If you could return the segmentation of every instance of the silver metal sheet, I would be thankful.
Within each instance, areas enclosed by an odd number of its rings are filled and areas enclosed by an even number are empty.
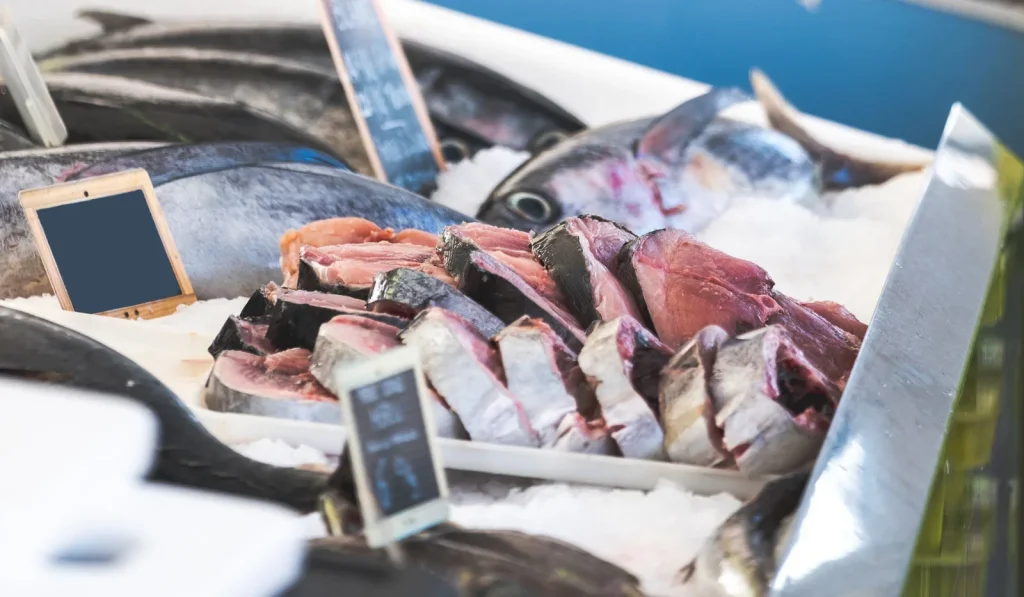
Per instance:
[[[926,188],[897,253],[856,364],[794,520],[793,533],[783,550],[771,594],[777,596],[899,596],[913,553],[953,409],[1005,231],[1004,204],[997,191],[997,139],[958,103],[951,111]]]

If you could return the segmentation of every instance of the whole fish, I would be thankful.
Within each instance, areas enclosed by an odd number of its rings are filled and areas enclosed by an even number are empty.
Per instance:
[[[156,187],[156,193],[187,272],[198,299],[246,296],[268,281],[280,280],[278,242],[282,233],[312,221],[335,217],[358,216],[394,229],[415,228],[436,233],[445,226],[473,219],[408,192],[353,173],[326,166],[300,164],[301,171],[285,167],[245,166],[175,179]],[[48,283],[15,193],[0,197],[4,220],[0,221],[0,246],[7,247],[10,261],[0,274],[0,297],[33,295]],[[163,178],[156,159],[150,176]],[[165,168],[178,169],[182,165],[168,162]]]
[[[123,396],[150,409],[157,417],[159,428],[157,457],[148,478],[156,481],[267,500],[305,512],[315,512],[320,494],[326,486],[328,476],[322,473],[271,466],[247,458],[221,442],[206,430],[187,406],[169,389],[147,371],[123,355],[83,335],[54,323],[14,309],[0,307],[0,336],[6,340],[0,344],[0,375],[26,377]]]
[[[28,138],[27,133],[20,128],[6,121],[0,120],[0,151],[7,151],[29,149],[36,147],[32,140]]]
[[[758,494],[726,520],[705,543],[694,560],[682,570],[683,581],[695,594],[704,597],[767,597],[777,567],[779,550],[786,543],[790,522],[801,500],[809,478],[808,473],[796,473],[769,481]]]
[[[41,63],[40,68],[45,71],[78,72],[117,76],[188,91],[214,98],[241,103],[261,112],[274,115],[291,125],[321,139],[360,173],[372,175],[372,170],[344,90],[334,69],[267,55],[189,48],[154,48],[146,47],[107,50],[52,58]]]
[[[594,214],[615,221],[640,234],[665,227],[697,232],[717,217],[739,196],[759,196],[814,206],[822,202],[821,192],[884,182],[897,174],[921,170],[923,163],[894,164],[865,161],[833,150],[816,140],[797,123],[798,114],[775,93],[759,70],[752,73],[753,84],[775,130],[721,117],[722,110],[752,99],[745,92],[732,88],[716,88],[686,102],[662,116],[619,123],[584,131],[531,158],[498,184],[480,208],[477,217],[486,223],[542,232],[570,215]]]
[[[43,78],[68,131],[68,143],[84,143],[110,141],[156,141],[179,142],[230,141],[271,141],[293,143],[335,155],[333,148],[313,135],[292,126],[269,114],[259,112],[239,103],[120,77],[82,73],[47,73]],[[9,93],[0,88],[0,117],[21,124],[21,118]]]
[[[548,98],[472,60],[416,41],[405,39],[401,41],[408,62],[416,77],[446,158],[453,162],[470,156],[481,148],[502,145],[520,151],[538,151],[586,128],[585,123]],[[334,65],[320,26],[312,24],[207,22],[155,22],[142,17],[97,10],[79,11],[79,16],[95,22],[105,30],[98,36],[72,42],[42,55],[50,57],[121,48],[168,47],[204,49],[271,55],[334,71]]]

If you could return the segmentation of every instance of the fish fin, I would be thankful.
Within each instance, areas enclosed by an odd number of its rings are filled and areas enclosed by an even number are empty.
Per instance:
[[[835,150],[815,138],[799,123],[803,115],[790,104],[765,74],[755,67],[750,73],[751,86],[757,99],[764,109],[771,127],[797,141],[820,167],[822,183],[825,190],[836,190],[860,186],[880,184],[900,174],[918,171],[928,166],[928,162],[912,162],[904,163],[863,160]]]
[[[751,96],[738,88],[713,88],[704,94],[686,101],[662,116],[654,120],[637,142],[635,149],[635,155],[640,158],[654,156],[669,164],[677,163],[681,158],[683,148],[698,135],[725,109],[735,104],[752,100]]]
[[[101,27],[104,33],[110,33],[124,31],[135,27],[152,23],[153,21],[147,18],[133,15],[100,9],[83,9],[76,13],[77,17],[93,22]]]

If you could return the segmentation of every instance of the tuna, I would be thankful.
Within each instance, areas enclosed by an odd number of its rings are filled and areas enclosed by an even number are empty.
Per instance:
[[[419,270],[454,286],[455,282],[439,262],[433,248],[418,245],[386,242],[329,246],[317,248],[307,246],[300,249],[300,264],[296,284],[299,289],[323,291],[367,299],[375,275],[398,268],[405,268]]]
[[[813,312],[835,326],[852,335],[859,340],[863,340],[866,334],[868,326],[861,322],[849,311],[843,306],[837,303],[830,301],[822,301],[818,302],[804,302],[800,303],[801,306]]]
[[[580,216],[566,219],[552,229],[533,239],[531,245],[533,252],[544,265],[566,298],[567,305],[584,329],[595,322],[606,321],[625,315],[640,320],[642,316],[632,296],[614,275],[616,257],[623,247],[637,237],[621,226],[595,216]]]
[[[267,330],[269,326],[265,323],[253,323],[234,316],[230,316],[212,342],[208,350],[211,355],[216,358],[220,353],[229,350],[247,352],[252,354],[264,356],[275,352],[275,348],[266,337]]]
[[[549,327],[541,321],[523,317],[507,327],[495,337],[499,350],[508,388],[521,402],[532,427],[540,434],[541,447],[551,447],[558,437],[559,424],[569,416],[574,420],[577,412],[576,400],[569,392],[562,372],[574,364],[575,356]]]
[[[531,427],[525,408],[504,385],[503,374],[497,353],[481,335],[469,323],[453,313],[437,308],[430,308],[420,313],[400,335],[403,343],[418,347],[426,377],[460,419],[472,440],[493,443],[536,447],[539,443],[538,433]]]
[[[340,423],[339,402],[331,393],[318,383],[309,371],[309,351],[302,349],[293,349],[267,356],[261,356],[239,351],[225,351],[218,356],[206,386],[205,401],[207,408],[215,411],[246,414],[325,423]]]
[[[819,311],[813,310],[780,293],[773,293],[774,298],[782,310],[769,318],[769,323],[778,324],[785,328],[792,340],[814,367],[826,375],[829,379],[843,387],[858,355],[861,342],[856,335],[832,324],[829,319],[820,315]],[[843,308],[840,313],[833,308],[822,308],[820,304],[813,304],[818,310],[823,311],[854,331],[859,331],[858,326],[864,326]]]
[[[486,338],[492,338],[504,328],[504,323],[484,308],[441,280],[422,272],[409,269],[399,268],[376,276],[367,303],[372,310],[411,318],[422,311],[434,307],[440,308],[457,315],[467,322]]]
[[[321,326],[310,362],[310,371],[321,384],[336,394],[338,390],[334,383],[334,370],[339,367],[364,361],[401,345],[398,339],[400,328],[364,317],[341,315]],[[431,405],[436,434],[442,437],[467,438],[466,432],[457,418],[436,393],[431,391]]]
[[[579,350],[586,336],[572,316],[558,306],[543,297],[511,269],[487,253],[480,251],[474,251],[469,255],[467,268],[458,278],[459,288],[464,294],[484,307],[506,323],[511,323],[524,315],[540,319],[547,323],[572,350]]]
[[[294,291],[289,289],[281,288],[276,283],[271,282],[255,291],[239,313],[239,318],[246,320],[264,322],[268,321],[271,315],[278,296],[282,296]]]
[[[599,325],[591,332],[579,356],[579,366],[594,386],[603,417],[624,457],[653,460],[665,460],[665,454],[663,445],[664,435],[656,414],[649,403],[657,400],[656,395],[642,393],[635,381],[639,376],[643,388],[651,385],[646,378],[654,363],[659,362],[664,365],[672,355],[671,351],[635,320],[624,316]]]
[[[267,337],[274,346],[283,349],[298,347],[313,350],[320,326],[336,316],[344,314],[358,315],[374,319],[400,327],[405,324],[405,320],[395,316],[366,312],[364,302],[351,297],[303,291],[294,291],[278,297],[270,316]]]
[[[813,461],[826,434],[837,404],[840,392],[839,388],[813,366],[781,326],[772,325],[737,337],[721,344],[714,359],[714,372],[706,383],[714,405],[715,426],[721,431],[722,447],[731,454],[739,470],[750,475],[786,474]]]
[[[620,456],[621,454],[604,420],[600,418],[589,422],[579,413],[573,413],[565,417],[558,426],[556,439],[553,446],[555,449],[568,452],[612,456]]]

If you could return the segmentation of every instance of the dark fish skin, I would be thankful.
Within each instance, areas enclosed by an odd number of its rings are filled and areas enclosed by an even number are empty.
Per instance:
[[[480,64],[458,55],[405,38],[401,43],[411,68],[418,81],[441,145],[450,161],[470,156],[480,149],[498,144],[522,151],[537,152],[587,127],[584,122],[548,98]],[[334,65],[320,26],[294,23],[152,22],[140,17],[106,12],[89,11],[78,15],[98,22],[107,30],[99,36],[75,41],[42,54],[40,59],[113,49],[155,47],[211,49],[269,55],[302,62],[333,71]]]
[[[246,321],[234,316],[230,316],[210,345],[208,352],[215,358],[222,352],[229,350],[243,351],[262,356],[272,353],[275,349],[266,338],[267,324],[263,323],[259,324]]]
[[[334,69],[261,54],[189,48],[125,48],[59,57],[43,62],[39,67],[45,71],[75,72],[117,76],[196,93],[209,97],[240,103],[262,113],[272,114],[285,122],[322,140],[359,172],[371,176],[373,172],[344,90]]]
[[[290,300],[286,298],[277,300],[270,315],[267,338],[276,348],[283,349],[300,347],[310,351],[314,350],[320,326],[326,323],[339,314],[347,314],[370,318],[402,329],[408,324],[407,320],[386,314],[332,307]]]
[[[0,151],[6,151],[32,149],[36,147],[35,143],[30,139],[27,133],[18,126],[5,121],[0,120]]]
[[[68,143],[85,143],[111,141],[158,141],[188,143],[215,141],[276,141],[306,146],[333,155],[338,155],[330,145],[310,134],[294,127],[272,115],[259,112],[239,103],[120,77],[82,73],[47,73],[43,78],[68,131]],[[10,95],[4,87],[0,100],[0,117],[18,123],[22,121]]]
[[[198,299],[245,297],[269,281],[281,281],[279,239],[288,229],[297,229],[309,222],[336,217],[358,216],[397,230],[415,228],[436,234],[447,225],[459,224],[473,219],[431,202],[414,194],[360,175],[330,167],[302,164],[301,172],[280,167],[247,166],[182,178],[156,187],[155,191]],[[6,216],[0,223],[0,247],[6,248],[7,268],[0,270],[0,295],[5,298],[36,295],[49,285],[15,194],[0,197],[0,212]]]
[[[341,284],[333,284],[323,281],[314,269],[306,260],[300,258],[298,274],[296,281],[296,288],[300,290],[319,292],[349,296],[366,300],[369,295],[370,288],[351,287]]]
[[[711,595],[753,597],[766,597],[777,566],[776,556],[778,548],[785,538],[788,522],[800,503],[810,475],[803,472],[780,477],[768,482],[757,495],[741,507],[721,525],[707,541],[694,560],[682,570],[684,583],[713,591]],[[730,579],[729,587],[720,584],[720,578]]]
[[[319,495],[326,485],[327,475],[309,471],[271,466],[246,458],[211,435],[171,390],[131,360],[88,337],[43,319],[12,309],[0,307],[0,374],[23,376],[43,376],[59,384],[105,392],[124,397],[151,410],[156,416],[159,426],[159,442],[155,465],[148,475],[151,480],[270,501],[304,512],[315,511]]]
[[[253,141],[249,142],[206,143],[166,146],[129,152],[87,165],[63,177],[63,181],[73,181],[138,168],[145,169],[154,185],[160,185],[187,177],[244,166],[265,165],[279,163],[305,163],[332,167],[352,171],[345,163],[325,153],[303,146],[279,143]]]
[[[490,339],[500,332],[505,326],[504,322],[480,305],[447,284],[425,273],[405,268],[399,268],[394,270],[376,275],[367,301],[370,308],[387,312],[395,312],[408,316],[412,316],[431,307],[438,307],[455,313],[469,323],[486,338]]]

